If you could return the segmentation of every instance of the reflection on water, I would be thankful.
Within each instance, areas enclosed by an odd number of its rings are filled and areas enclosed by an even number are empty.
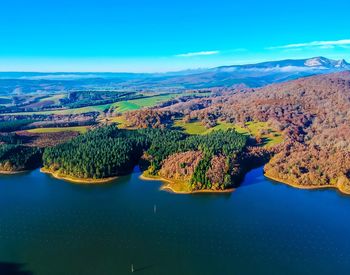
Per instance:
[[[342,196],[331,190],[315,191],[298,190],[281,184],[273,183],[263,177],[261,167],[248,174],[242,187],[230,194],[212,194],[176,195],[159,190],[160,182],[139,180],[139,171],[106,185],[79,185],[57,180],[36,170],[22,175],[0,176],[0,261],[4,263],[26,263],[26,265],[15,264],[7,266],[9,274],[33,274],[37,275],[58,274],[130,274],[132,264],[137,274],[347,274],[350,269],[350,243],[347,238],[350,227],[350,198]]]

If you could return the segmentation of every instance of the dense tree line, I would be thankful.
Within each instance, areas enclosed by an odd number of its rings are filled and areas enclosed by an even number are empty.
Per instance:
[[[90,113],[78,114],[41,114],[19,115],[5,115],[5,114],[0,117],[0,133],[3,124],[3,128],[7,131],[17,131],[23,129],[35,128],[48,127],[62,127],[79,126],[92,125],[96,124],[96,120],[99,114],[98,112],[88,112]],[[24,127],[18,127],[22,125]]]
[[[45,150],[43,157],[44,165],[51,170],[60,170],[62,173],[80,178],[105,178],[129,173],[130,171],[139,160],[145,149],[150,147],[151,143],[155,143],[164,144],[167,140],[184,138],[182,134],[172,131],[156,130],[148,129],[133,131],[119,129],[113,125],[102,127],[73,139],[66,143]]]
[[[89,178],[100,179],[129,173],[135,165],[139,162],[141,157],[148,162],[147,166],[151,174],[158,175],[166,163],[167,159],[175,155],[192,151],[198,157],[203,155],[197,166],[192,168],[193,173],[189,175],[193,189],[202,189],[211,188],[212,185],[211,178],[206,176],[207,171],[211,168],[213,156],[224,156],[228,159],[233,158],[246,147],[246,137],[232,130],[226,132],[220,131],[215,131],[205,136],[190,136],[185,134],[180,131],[167,129],[151,129],[127,130],[119,129],[114,125],[108,126],[99,128],[77,137],[66,143],[50,148],[45,149],[43,157],[43,162],[45,167],[52,171],[58,171],[62,174],[84,179]],[[225,168],[223,172],[229,175],[230,171]],[[186,166],[183,161],[181,165]],[[199,154],[196,152],[203,152]]]
[[[23,119],[21,120],[2,121],[0,121],[0,132],[11,132],[15,131],[20,130],[24,127],[34,122],[36,120],[27,119]]]
[[[58,170],[64,174],[80,178],[103,178],[115,176],[129,172],[142,152],[143,140],[134,136],[127,139],[125,131],[119,130],[116,127],[110,126],[104,128],[100,128],[94,131],[91,131],[84,135],[79,136],[66,143],[45,150],[43,157],[44,166],[51,170]]]
[[[0,170],[10,172],[27,170],[36,168],[41,165],[42,153],[41,149],[19,145],[0,144]]]
[[[73,91],[68,93],[67,97],[60,100],[61,107],[70,108],[78,108],[87,106],[100,105],[112,103],[123,100],[127,100],[141,98],[142,96],[135,94],[137,93],[131,92],[105,91]]]
[[[0,144],[21,144],[22,142],[22,138],[16,134],[14,133],[0,133]]]

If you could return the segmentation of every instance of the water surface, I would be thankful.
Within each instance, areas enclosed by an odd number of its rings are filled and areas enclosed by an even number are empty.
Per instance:
[[[80,274],[89,275],[130,274],[132,263],[137,274],[322,274],[348,274],[350,269],[350,197],[344,196],[333,190],[300,190],[273,182],[263,177],[261,168],[249,172],[242,187],[230,194],[211,194],[177,195],[159,190],[161,183],[157,181],[143,181],[138,178],[140,174],[137,170],[131,175],[106,185],[77,185],[55,179],[36,170],[25,174],[0,177],[0,274],[12,269],[10,274],[37,275]]]

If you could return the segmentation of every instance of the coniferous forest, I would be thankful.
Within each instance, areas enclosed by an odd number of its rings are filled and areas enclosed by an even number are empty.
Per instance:
[[[42,150],[38,148],[19,145],[5,144],[0,144],[0,170],[4,172],[11,172],[27,170],[36,168],[40,166],[41,162]]]
[[[202,156],[189,182],[193,190],[202,189],[211,189],[213,183],[207,175],[208,170],[212,169],[212,161],[215,156],[224,156],[225,163],[229,164],[246,146],[246,137],[232,130],[224,131],[215,131],[207,135],[187,135],[180,131],[167,129],[145,129],[131,130],[119,129],[114,125],[109,125],[79,136],[66,143],[53,147],[45,149],[43,156],[44,167],[50,171],[57,171],[62,175],[83,179],[100,179],[118,176],[130,173],[134,166],[142,159],[151,175],[158,175],[170,156],[187,152],[200,151]],[[224,169],[224,181],[220,183],[220,190],[230,186],[232,169]],[[171,164],[186,168],[186,163],[175,163]],[[167,175],[170,179],[172,175]]]

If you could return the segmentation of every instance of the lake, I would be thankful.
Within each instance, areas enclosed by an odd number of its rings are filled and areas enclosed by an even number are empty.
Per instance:
[[[78,185],[55,179],[36,170],[25,174],[0,177],[0,274],[36,275],[77,274],[89,275],[130,274],[132,264],[136,274],[323,274],[348,274],[350,269],[350,197],[341,195],[336,190],[299,190],[266,179],[263,175],[263,169],[259,168],[251,171],[240,188],[231,194],[210,194],[178,195],[159,190],[161,183],[157,181],[143,181],[139,179],[140,172],[136,169],[133,174],[106,185]]]

